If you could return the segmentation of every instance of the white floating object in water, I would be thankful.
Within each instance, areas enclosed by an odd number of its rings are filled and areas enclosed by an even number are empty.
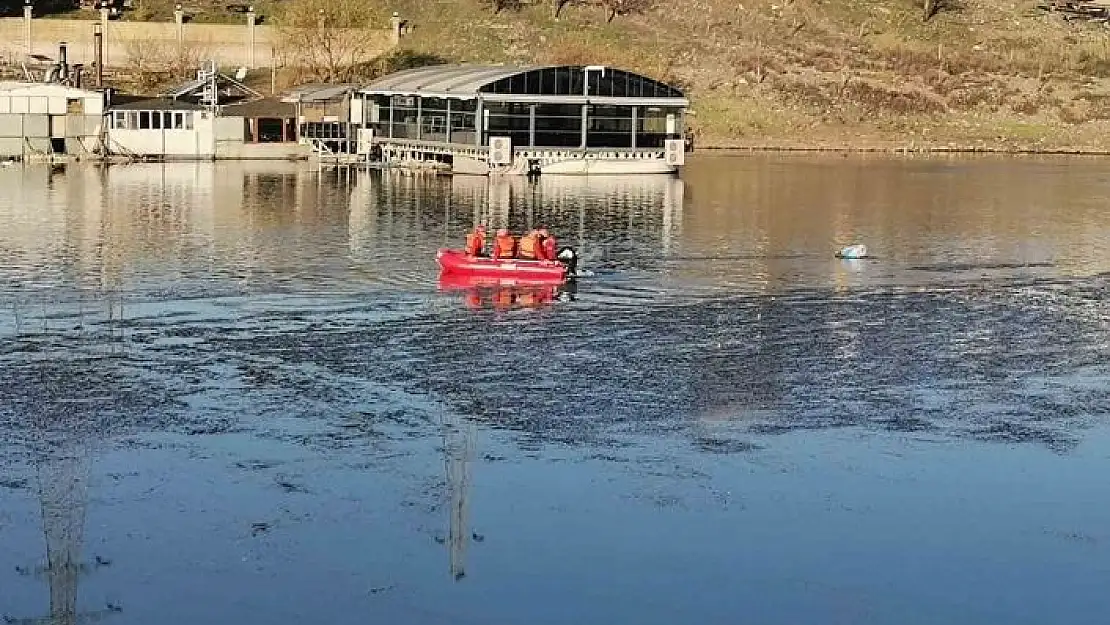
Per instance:
[[[867,247],[862,244],[855,244],[843,248],[836,253],[836,257],[844,259],[857,259],[866,258],[868,255]]]

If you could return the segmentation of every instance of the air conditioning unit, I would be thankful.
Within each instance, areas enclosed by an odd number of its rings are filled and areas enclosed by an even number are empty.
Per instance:
[[[489,142],[489,159],[488,161],[490,165],[512,165],[512,146],[510,137],[490,137]]]
[[[665,162],[671,166],[680,166],[684,165],[685,157],[685,142],[681,139],[667,139],[664,144],[665,152]]]
[[[365,155],[370,153],[374,135],[374,128],[359,128],[357,134],[357,153],[360,155]]]
[[[363,124],[366,120],[363,119],[364,115],[364,101],[360,98],[352,96],[349,100],[349,114],[348,118],[351,124]]]

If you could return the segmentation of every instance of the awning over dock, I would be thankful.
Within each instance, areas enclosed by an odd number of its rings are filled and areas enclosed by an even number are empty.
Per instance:
[[[682,139],[684,114],[690,103],[679,88],[629,71],[603,66],[514,66],[464,65],[435,65],[402,71],[378,79],[360,91],[365,125],[372,128],[378,141],[396,139],[469,146],[489,146],[491,137],[510,141],[512,148],[661,149],[668,140]]]
[[[491,101],[547,101],[569,103],[583,103],[587,100],[635,101],[653,104],[688,107],[690,103],[679,88],[626,70],[597,66],[514,66],[461,64],[457,65],[436,65],[401,71],[378,79],[359,91],[373,95],[409,95],[433,98],[480,99]]]

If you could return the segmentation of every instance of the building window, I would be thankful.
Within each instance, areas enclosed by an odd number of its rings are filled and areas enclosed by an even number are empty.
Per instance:
[[[183,114],[184,116],[184,128],[188,130],[192,130],[194,126],[193,125],[193,112],[190,111]]]
[[[126,113],[127,117],[127,122],[126,127],[130,129],[139,129],[138,120],[138,113],[135,111],[130,111]]]
[[[256,141],[264,143],[270,143],[281,142],[285,139],[283,135],[285,125],[283,120],[279,118],[259,118],[255,121],[257,130]]]
[[[116,111],[113,115],[113,128],[118,129],[124,129],[128,128],[127,121],[127,116],[126,112],[122,111]]]
[[[184,126],[183,118],[184,116],[182,112],[176,112],[172,114],[173,116],[173,122],[172,129],[182,129]]]
[[[151,129],[150,112],[146,111],[139,111],[139,120],[138,129]]]
[[[151,115],[152,129],[160,129],[163,127],[162,122],[162,112],[158,111],[152,111],[150,115]]]

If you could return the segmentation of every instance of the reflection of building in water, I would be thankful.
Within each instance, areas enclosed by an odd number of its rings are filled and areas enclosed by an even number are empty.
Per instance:
[[[545,224],[562,242],[582,249],[596,242],[626,237],[646,250],[672,251],[683,230],[684,181],[672,176],[578,177],[551,177],[530,181],[522,177],[421,176],[389,171],[359,175],[350,201],[349,246],[357,259],[377,258],[375,250],[386,245],[397,247],[400,241],[411,241],[412,249],[431,255],[438,246],[460,247],[464,233],[478,222],[490,228],[507,227],[518,232]]]
[[[87,498],[88,460],[83,450],[73,445],[53,451],[51,456],[40,464],[38,477],[43,527],[47,553],[46,565],[41,570],[47,579],[49,587],[49,615],[41,618],[9,619],[8,622],[23,625],[76,625],[97,620],[110,613],[111,609],[78,613],[78,578],[90,568],[81,562],[81,555]]]
[[[581,179],[562,177],[539,178],[535,183],[517,179],[506,180],[513,185],[514,196],[523,198],[527,208],[542,208],[541,213],[548,216],[549,221],[559,220],[563,233],[569,233],[574,225],[579,238],[579,245],[585,245],[586,229],[598,229],[610,233],[623,231],[642,240],[658,237],[661,249],[669,249],[674,239],[681,231],[681,219],[684,196],[684,184],[681,178],[670,176],[624,176]],[[538,226],[535,215],[525,212],[524,228]]]
[[[432,259],[437,247],[460,246],[465,228],[462,224],[471,224],[475,207],[482,205],[475,201],[459,201],[451,195],[448,178],[413,175],[397,171],[370,172],[356,174],[349,201],[347,221],[348,248],[354,261],[367,262],[366,269],[385,272],[391,270],[390,263],[411,263],[414,256]],[[403,270],[411,271],[411,265]]]
[[[99,168],[71,166],[65,168],[33,167],[0,169],[0,220],[7,226],[0,234],[0,248],[8,250],[39,286],[51,286],[62,282],[91,291],[119,290],[122,280],[141,280],[144,275],[178,274],[183,278],[209,279],[222,276],[248,280],[260,270],[296,274],[308,263],[318,264],[341,261],[320,255],[310,244],[297,249],[275,244],[275,238],[297,234],[297,242],[312,242],[311,237],[328,234],[331,225],[345,225],[347,212],[330,197],[346,192],[330,172],[318,173],[294,162],[230,162],[218,164],[193,162],[162,164],[143,163]]]
[[[470,484],[470,475],[474,454],[474,439],[476,432],[474,424],[455,415],[445,416],[444,429],[445,470],[448,491],[449,515],[449,528],[448,539],[450,570],[452,578],[458,580],[465,577],[465,555],[469,536],[467,527],[468,521],[468,500]]]

